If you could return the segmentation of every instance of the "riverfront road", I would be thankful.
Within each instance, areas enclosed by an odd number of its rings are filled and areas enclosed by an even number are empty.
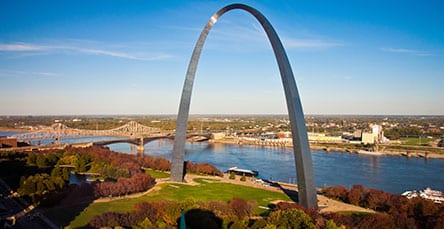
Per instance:
[[[0,178],[0,192],[1,194],[0,205],[4,207],[7,211],[7,215],[3,215],[2,218],[12,217],[15,218],[15,228],[25,228],[41,229],[49,228],[56,229],[59,227],[56,225],[37,210],[35,209],[33,205],[28,204],[25,200],[19,197],[13,197],[10,193],[10,187]]]

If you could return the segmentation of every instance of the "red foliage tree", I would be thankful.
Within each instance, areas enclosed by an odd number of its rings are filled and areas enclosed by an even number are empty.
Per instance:
[[[322,191],[326,196],[332,198],[337,199],[343,201],[347,201],[347,196],[348,190],[347,188],[343,186],[337,185],[338,186],[327,187],[323,188]]]
[[[217,169],[217,168],[210,164],[206,163],[194,163],[191,161],[187,161],[186,164],[186,168],[187,172],[189,172],[199,174],[204,174],[218,176],[223,176],[223,173]]]
[[[361,202],[362,204],[364,199],[365,201],[367,194],[367,190],[361,185],[353,185],[347,196],[348,202],[355,205],[360,205]]]
[[[132,225],[135,225],[140,222],[147,218],[152,222],[156,222],[158,218],[162,215],[158,214],[160,213],[159,209],[160,209],[164,206],[156,205],[151,203],[145,202],[140,202],[134,205],[134,209],[129,215]]]
[[[396,228],[395,224],[392,217],[390,215],[386,214],[376,213],[377,214],[372,214],[362,217],[358,225],[358,228],[367,229],[371,229],[376,228],[385,229],[385,228],[389,229]]]
[[[229,205],[233,210],[236,216],[240,219],[242,219],[250,215],[252,211],[252,208],[247,201],[244,200],[239,198],[232,198],[229,203]]]
[[[120,226],[127,227],[131,227],[129,219],[129,214],[125,213],[107,212],[100,215],[96,216],[90,221],[88,225],[93,228],[114,227]]]
[[[136,173],[133,177],[129,178],[120,178],[115,182],[97,182],[93,183],[94,196],[97,197],[119,196],[137,192],[145,191],[151,188],[155,184],[154,179],[150,175],[141,173]]]

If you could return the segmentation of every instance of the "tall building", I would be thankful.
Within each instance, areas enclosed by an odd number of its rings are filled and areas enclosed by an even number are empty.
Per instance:
[[[388,140],[384,135],[382,128],[382,126],[375,124],[370,124],[371,132],[363,132],[362,135],[362,143],[366,144],[370,144],[383,143],[388,141]]]

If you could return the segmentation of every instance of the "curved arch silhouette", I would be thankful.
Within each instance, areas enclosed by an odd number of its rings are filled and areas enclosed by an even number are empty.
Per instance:
[[[173,151],[171,174],[171,179],[175,181],[183,182],[184,174],[184,157],[187,125],[193,84],[199,59],[204,43],[209,32],[220,16],[229,11],[235,9],[239,9],[247,11],[255,17],[263,27],[272,46],[278,65],[285,93],[286,101],[292,130],[293,146],[299,192],[299,203],[303,206],[309,208],[317,208],[317,200],[311,154],[309,146],[302,106],[293,73],[284,48],[276,32],[268,20],[257,10],[249,6],[242,4],[231,4],[217,11],[210,19],[202,31],[194,49],[187,71],[182,93],[176,127],[176,132]]]

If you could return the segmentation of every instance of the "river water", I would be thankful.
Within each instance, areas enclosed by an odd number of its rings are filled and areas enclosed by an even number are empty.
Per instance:
[[[393,193],[401,193],[407,190],[417,190],[429,187],[438,190],[444,190],[444,159],[436,159],[410,158],[394,156],[372,156],[335,152],[313,151],[312,156],[317,188],[326,185],[342,185],[349,187],[354,184],[360,184],[366,187],[378,189]],[[187,143],[185,159],[195,162],[206,162],[212,164],[222,171],[234,166],[241,168],[259,171],[259,177],[263,178],[292,183],[296,183],[294,156],[291,148],[285,148],[253,146],[203,143]],[[164,157],[170,160],[173,144],[172,140],[158,140],[146,144],[144,154],[157,157]],[[125,153],[136,154],[137,148],[127,143],[117,143],[108,146],[112,150]],[[61,141],[67,143],[111,139],[113,137],[89,137],[91,138],[68,139]],[[0,135],[11,135],[6,132],[0,132]]]
[[[342,185],[349,187],[354,184],[360,184],[366,187],[378,189],[393,193],[401,193],[407,190],[418,190],[427,187],[439,190],[444,190],[444,160],[438,159],[409,158],[396,156],[371,156],[337,152],[313,151],[312,155],[315,174],[316,186],[321,187],[325,185]],[[294,158],[292,148],[285,148],[254,146],[245,146],[205,143],[187,143],[185,159],[195,162],[207,162],[216,166],[219,170],[224,171],[231,167],[236,166],[240,168],[250,169],[259,171],[259,177],[286,182],[296,183]],[[170,160],[173,144],[172,140],[160,140],[151,142],[145,145],[145,155],[164,157]],[[109,145],[111,150],[134,154],[137,150],[126,143]]]

